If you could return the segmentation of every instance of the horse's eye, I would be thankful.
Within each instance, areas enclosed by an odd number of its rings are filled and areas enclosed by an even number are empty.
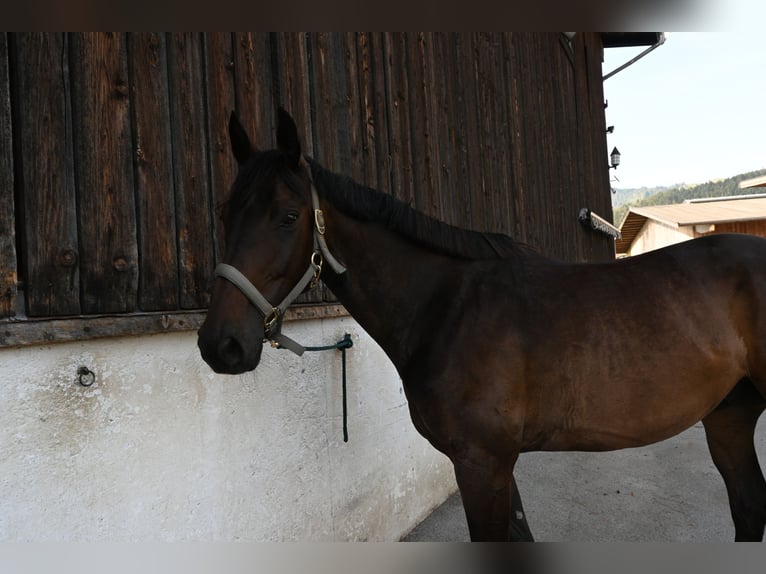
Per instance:
[[[282,224],[285,226],[289,226],[293,224],[298,220],[299,214],[297,211],[290,210],[285,213]]]

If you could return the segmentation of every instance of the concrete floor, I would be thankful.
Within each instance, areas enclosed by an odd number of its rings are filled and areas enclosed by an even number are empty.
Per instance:
[[[537,541],[597,542],[609,541],[632,542],[726,542],[734,540],[734,531],[723,481],[713,465],[708,452],[702,425],[698,424],[672,439],[647,447],[604,453],[522,453],[516,468],[516,476],[530,527]],[[404,538],[405,541],[468,541],[469,537],[460,496],[456,493]],[[766,424],[763,416],[756,431],[756,446],[762,466],[766,470]]]

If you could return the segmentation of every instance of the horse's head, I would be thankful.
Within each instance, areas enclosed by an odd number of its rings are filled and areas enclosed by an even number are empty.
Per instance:
[[[281,329],[282,313],[292,297],[305,288],[313,273],[318,271],[321,257],[315,252],[312,237],[314,222],[309,171],[301,154],[301,148],[295,123],[285,110],[279,109],[277,134],[278,150],[259,151],[252,146],[246,132],[233,113],[228,124],[232,151],[240,167],[222,215],[225,233],[225,265],[219,265],[207,316],[199,332],[198,345],[203,358],[215,372],[233,374],[253,370],[260,362],[263,339],[272,339]]]

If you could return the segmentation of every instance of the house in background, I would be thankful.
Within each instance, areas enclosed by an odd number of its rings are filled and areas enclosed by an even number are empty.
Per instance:
[[[759,187],[766,187],[766,176],[757,177],[750,179],[741,181],[738,186],[742,189],[749,189]]]
[[[617,256],[622,257],[635,255],[691,239],[714,233],[744,233],[766,237],[766,194],[751,195],[691,200],[681,204],[638,207],[631,207],[620,228],[621,236],[615,243]]]

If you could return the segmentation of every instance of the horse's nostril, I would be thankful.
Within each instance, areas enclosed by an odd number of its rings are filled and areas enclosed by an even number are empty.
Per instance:
[[[235,339],[230,337],[226,337],[219,342],[217,350],[219,359],[228,367],[231,368],[235,367],[242,362],[244,354],[243,349],[239,342]]]

